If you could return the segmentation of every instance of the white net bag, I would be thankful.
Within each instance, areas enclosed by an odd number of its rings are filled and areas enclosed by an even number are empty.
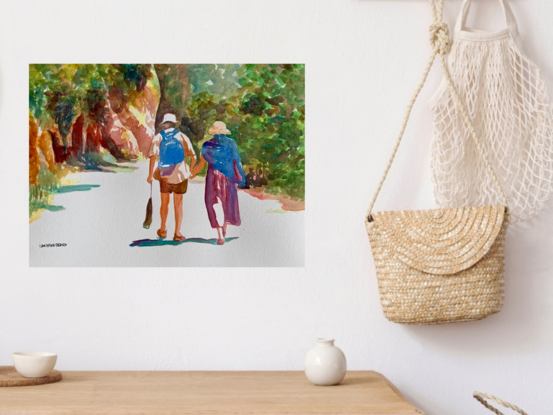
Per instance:
[[[464,0],[455,28],[453,42],[448,63],[453,81],[466,106],[485,151],[505,193],[513,222],[525,220],[539,213],[553,189],[553,108],[539,69],[521,53],[517,24],[511,9],[505,0],[500,0],[507,22],[507,29],[497,32],[486,32],[464,28],[472,0]],[[467,205],[472,206],[489,205],[497,202],[498,196],[496,189],[479,155],[444,80],[429,104],[434,113],[434,137],[432,145],[432,173],[436,203],[443,208]]]

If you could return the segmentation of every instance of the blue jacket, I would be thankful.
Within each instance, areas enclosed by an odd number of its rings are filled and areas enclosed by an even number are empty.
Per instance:
[[[213,168],[221,172],[226,177],[235,183],[240,185],[244,185],[246,176],[241,164],[241,161],[235,141],[223,134],[216,135],[210,140],[204,143],[202,147],[202,154],[204,158],[209,164]]]

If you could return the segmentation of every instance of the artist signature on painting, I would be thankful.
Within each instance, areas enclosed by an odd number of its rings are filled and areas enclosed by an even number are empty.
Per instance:
[[[65,247],[68,245],[65,243],[49,243],[45,244],[39,244],[39,248],[44,248],[61,247]]]

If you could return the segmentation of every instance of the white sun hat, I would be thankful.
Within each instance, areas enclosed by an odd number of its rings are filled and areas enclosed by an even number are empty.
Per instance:
[[[224,122],[220,121],[216,121],[213,125],[209,130],[208,132],[210,135],[225,134],[231,134],[231,132],[226,128],[226,124]]]
[[[173,114],[167,113],[169,114],[165,114],[163,120],[161,124],[163,124],[167,122],[171,122],[172,123],[177,124],[177,120],[175,115]]]

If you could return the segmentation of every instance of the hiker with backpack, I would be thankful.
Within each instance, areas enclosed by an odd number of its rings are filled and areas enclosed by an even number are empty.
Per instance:
[[[175,114],[165,114],[161,126],[161,132],[153,138],[148,155],[150,161],[149,166],[149,175],[147,181],[151,184],[154,178],[160,182],[161,204],[160,212],[161,220],[161,226],[157,233],[160,238],[164,239],[167,235],[166,223],[169,209],[170,195],[173,194],[173,199],[175,218],[175,231],[173,240],[178,242],[186,240],[180,231],[183,217],[183,195],[187,192],[188,180],[191,174],[187,158],[190,158],[190,165],[196,165],[196,156],[189,138],[176,128],[177,120]]]

